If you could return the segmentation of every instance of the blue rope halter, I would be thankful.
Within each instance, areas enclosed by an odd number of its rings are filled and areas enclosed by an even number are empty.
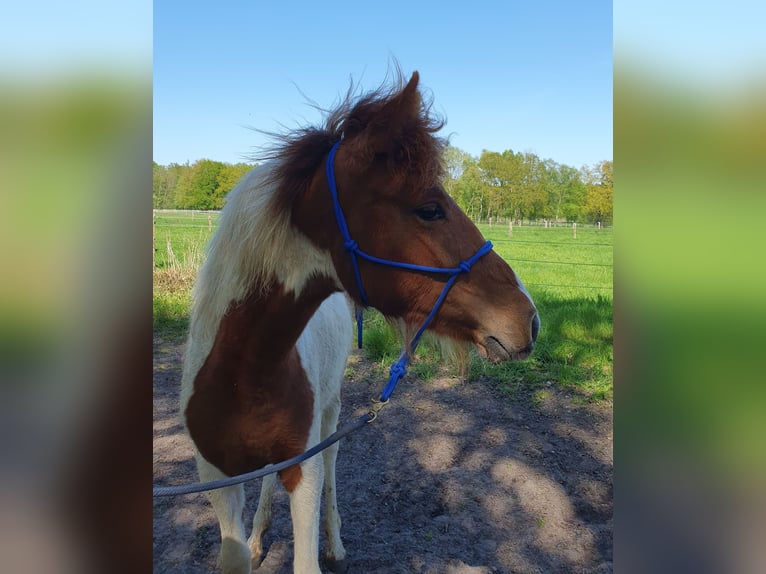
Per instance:
[[[457,267],[451,268],[431,267],[382,259],[365,253],[351,237],[338,198],[334,166],[335,157],[340,141],[334,144],[329,153],[326,164],[326,175],[333,202],[336,220],[344,240],[344,248],[350,255],[361,300],[365,306],[370,305],[364,289],[358,263],[358,257],[374,263],[412,271],[450,275],[431,311],[410,342],[409,353],[406,347],[397,361],[393,363],[390,369],[390,378],[380,397],[380,403],[386,403],[400,380],[407,372],[407,365],[419,342],[421,337],[435,316],[459,275],[469,272],[474,263],[494,248],[490,241],[485,242],[472,257],[459,263]],[[362,313],[359,309],[356,315],[358,346],[362,347]]]

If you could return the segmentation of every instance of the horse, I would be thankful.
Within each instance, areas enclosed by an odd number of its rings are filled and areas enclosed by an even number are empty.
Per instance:
[[[431,112],[432,100],[422,95],[417,71],[407,80],[399,70],[378,89],[362,94],[350,91],[337,107],[326,112],[322,124],[282,133],[266,161],[245,176],[229,194],[194,287],[190,326],[182,378],[181,405],[186,428],[194,444],[199,475],[202,481],[240,474],[291,458],[335,432],[339,416],[341,383],[353,336],[352,304],[376,308],[386,317],[408,328],[422,323],[429,314],[446,280],[442,275],[348,258],[348,245],[336,223],[325,163],[333,159],[334,186],[351,238],[368,253],[390,260],[435,267],[450,267],[474,254],[485,243],[480,231],[443,189],[443,151],[448,142],[436,134],[445,123]],[[318,545],[321,497],[324,490],[324,527],[327,537],[325,563],[332,572],[344,572],[349,562],[341,538],[335,479],[337,443],[321,454],[264,479],[249,539],[243,525],[244,491],[242,484],[206,493],[220,524],[221,546],[218,563],[224,574],[247,574],[262,558],[261,538],[270,523],[272,494],[278,479],[288,494],[294,541],[294,573],[321,574]],[[486,249],[466,273],[458,277],[427,329],[438,338],[476,347],[482,357],[492,362],[525,359],[532,351],[541,324],[534,303],[517,274],[493,251]]]

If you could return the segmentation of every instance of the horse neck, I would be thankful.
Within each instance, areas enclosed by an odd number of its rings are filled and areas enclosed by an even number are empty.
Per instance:
[[[338,289],[335,279],[327,276],[312,276],[306,283],[300,293],[286,290],[284,283],[275,282],[266,290],[253,292],[241,301],[233,302],[221,320],[211,354],[225,358],[233,364],[241,363],[249,368],[258,364],[258,370],[269,371],[272,366],[278,366],[292,351],[298,338],[321,303]]]
[[[200,271],[194,292],[189,345],[187,349],[187,375],[193,376],[221,337],[259,354],[289,352],[318,305],[333,292],[341,289],[329,254],[317,248],[292,222],[289,205],[278,209],[277,183],[272,179],[272,166],[264,165],[250,173],[230,194],[220,219],[218,229],[210,244],[207,260]]]

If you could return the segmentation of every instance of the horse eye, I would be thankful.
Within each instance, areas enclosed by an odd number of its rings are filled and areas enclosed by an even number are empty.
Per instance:
[[[432,204],[428,204],[416,209],[415,212],[418,217],[425,221],[434,221],[444,219],[445,215],[443,209],[438,204],[434,203]]]

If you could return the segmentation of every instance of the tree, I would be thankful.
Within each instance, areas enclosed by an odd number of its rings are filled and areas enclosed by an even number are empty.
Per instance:
[[[485,221],[489,218],[511,217],[517,220],[547,218],[555,220],[599,222],[611,225],[613,218],[613,162],[606,160],[579,170],[549,159],[542,159],[532,152],[518,153],[508,149],[501,153],[484,150],[479,159],[458,148],[447,145],[444,153],[445,171],[444,188],[466,214],[475,221]],[[253,166],[245,163],[229,164],[202,158],[191,165],[170,163],[167,167],[153,162],[153,207],[160,208],[201,209],[222,209],[226,196]]]
[[[222,199],[218,193],[218,177],[225,164],[207,159],[195,161],[191,168],[182,173],[177,184],[175,196],[177,206],[182,209],[191,209],[206,210],[219,209],[222,204]]]
[[[513,151],[507,150],[501,154],[500,153],[483,150],[478,162],[485,188],[485,194],[487,201],[487,217],[496,216],[511,216],[516,209],[515,195],[516,185],[519,180],[519,164]]]
[[[445,189],[463,211],[472,219],[478,221],[483,218],[488,198],[487,187],[483,180],[481,171],[478,166],[476,158],[456,147],[448,146],[445,150],[444,158],[446,171],[446,176],[444,184]]]
[[[193,165],[172,163],[165,167],[153,161],[153,207],[157,209],[221,209],[226,196],[246,173],[256,166],[244,163],[232,164],[203,159],[196,161]]]
[[[174,191],[174,204],[176,209],[195,209],[194,205],[193,190],[194,184],[192,166],[185,164],[179,171],[178,179]]]
[[[167,169],[163,166],[153,162],[152,168],[153,182],[153,191],[152,195],[153,203],[153,208],[157,209],[164,208],[167,201],[168,190],[167,179]]]
[[[445,189],[449,190],[450,185],[460,179],[466,168],[471,164],[476,163],[472,156],[459,148],[448,145],[444,151],[444,160],[446,171],[446,176]]]
[[[249,172],[254,166],[242,162],[237,164],[224,164],[218,174],[217,181],[217,188],[215,194],[215,209],[222,209],[226,195],[232,190],[245,174]]]
[[[546,174],[546,180],[547,202],[545,216],[557,221],[564,219],[568,221],[575,221],[580,219],[582,215],[582,207],[585,201],[586,191],[580,172],[571,166],[556,163],[552,160],[545,160],[544,167]]]
[[[215,209],[219,209],[222,204],[222,197],[218,192],[218,178],[220,173],[224,166],[221,162],[203,159],[195,163],[192,170],[194,175],[193,196],[195,200],[195,209],[210,210]]]
[[[584,213],[589,222],[613,223],[613,161],[603,161],[595,165],[593,169],[586,169],[587,189],[584,207]]]
[[[515,159],[519,167],[520,177],[516,187],[516,207],[521,218],[536,219],[543,216],[545,212],[547,196],[545,190],[547,182],[547,175],[544,165],[535,153],[527,152],[519,155]]]

